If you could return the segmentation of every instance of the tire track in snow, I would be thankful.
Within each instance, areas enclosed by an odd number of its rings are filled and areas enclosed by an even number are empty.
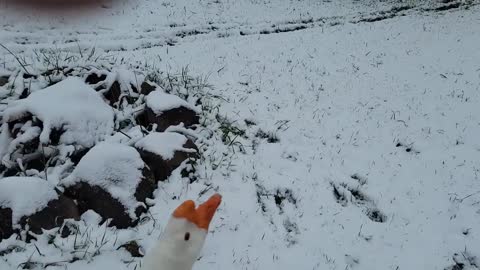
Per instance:
[[[337,16],[303,19],[285,21],[281,20],[272,23],[268,22],[257,24],[210,23],[201,26],[195,25],[181,25],[173,24],[161,26],[153,26],[142,29],[136,33],[124,32],[119,33],[118,29],[109,29],[101,28],[94,31],[66,31],[59,29],[39,29],[21,32],[13,26],[4,26],[0,33],[1,43],[15,53],[20,53],[30,50],[38,50],[55,48],[57,50],[76,52],[94,47],[98,49],[102,49],[106,52],[125,51],[133,51],[158,47],[171,46],[187,42],[192,42],[198,39],[214,39],[238,36],[278,34],[320,27],[332,27],[349,23],[355,24],[360,23],[370,23],[402,16],[425,12],[436,12],[448,10],[456,10],[463,7],[467,8],[473,5],[478,5],[479,1],[468,3],[461,1],[451,1],[447,3],[441,3],[433,7],[397,6],[387,10],[364,13],[359,13],[349,16]]]

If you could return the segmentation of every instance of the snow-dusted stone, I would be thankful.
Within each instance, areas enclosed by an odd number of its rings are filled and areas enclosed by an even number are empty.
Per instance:
[[[4,123],[10,123],[31,116],[41,121],[42,125],[42,130],[39,136],[40,143],[45,144],[49,144],[58,140],[57,144],[69,144],[80,145],[87,148],[91,147],[112,133],[114,124],[113,121],[114,115],[112,110],[92,88],[76,77],[70,77],[54,85],[32,93],[25,99],[16,101],[4,111],[3,119]]]
[[[75,199],[81,213],[92,210],[102,216],[103,220],[112,219],[109,225],[119,228],[124,228],[135,225],[139,215],[145,211],[147,206],[146,203],[147,198],[151,198],[156,187],[156,184],[151,173],[145,165],[138,152],[132,147],[115,143],[100,143],[88,151],[78,164],[71,175],[61,181],[61,185],[65,188],[65,194],[70,197]]]
[[[157,126],[156,131],[163,132],[170,126],[174,126],[183,123],[187,127],[191,127],[191,126],[199,123],[198,109],[176,95],[168,94],[158,90],[149,93],[146,97],[146,106],[142,121],[140,121],[142,125],[147,126],[151,124],[156,124]]]
[[[9,237],[16,231],[21,228],[26,228],[35,233],[40,234],[43,229],[50,229],[61,226],[65,219],[79,219],[79,213],[74,201],[57,192],[53,186],[43,179],[34,177],[8,177],[0,180],[0,239],[5,239]]]
[[[179,167],[185,160],[198,158],[198,149],[194,143],[182,134],[171,132],[153,132],[148,135],[137,142],[135,145],[145,163],[149,166],[155,177],[156,181],[163,181],[167,179],[175,169]]]

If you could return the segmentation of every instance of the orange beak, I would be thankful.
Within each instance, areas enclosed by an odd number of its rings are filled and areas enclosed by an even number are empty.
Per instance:
[[[217,193],[210,197],[207,201],[200,205],[195,210],[195,204],[192,200],[188,200],[184,202],[173,212],[173,216],[177,218],[185,218],[189,221],[197,225],[199,228],[207,230],[214,215],[216,211],[222,200],[222,196]]]

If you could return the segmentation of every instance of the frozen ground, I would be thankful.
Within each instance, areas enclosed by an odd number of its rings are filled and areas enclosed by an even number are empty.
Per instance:
[[[93,47],[119,62],[153,66],[174,74],[187,66],[193,74],[207,77],[213,88],[209,93],[218,97],[218,114],[222,120],[221,132],[206,141],[210,158],[202,161],[199,181],[191,184],[177,173],[157,190],[156,205],[150,210],[157,222],[150,221],[132,230],[107,230],[86,217],[81,229],[85,231],[85,243],[92,243],[92,255],[73,263],[64,263],[77,248],[69,238],[58,248],[48,244],[48,238],[27,246],[12,239],[0,243],[0,251],[13,244],[23,247],[0,258],[0,269],[15,269],[23,262],[40,262],[52,269],[134,269],[140,260],[117,248],[122,243],[135,239],[148,251],[154,240],[150,235],[158,235],[172,209],[185,199],[204,200],[214,188],[225,197],[216,217],[201,258],[195,265],[196,269],[480,269],[480,49],[480,8],[477,2],[443,11],[427,11],[427,4],[392,12],[394,4],[364,5],[358,2],[282,1],[278,3],[249,1],[200,1],[191,7],[178,2],[140,1],[103,8],[96,19],[70,21],[65,18],[23,19],[5,9],[0,10],[0,42],[13,52],[28,59],[32,49],[50,48],[66,50],[73,54],[84,48]],[[15,59],[3,50],[0,64],[6,67],[15,66]]]

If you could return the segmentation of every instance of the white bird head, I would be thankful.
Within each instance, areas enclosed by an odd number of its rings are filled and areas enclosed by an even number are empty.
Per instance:
[[[144,261],[142,270],[190,270],[200,254],[202,248],[204,244],[209,226],[217,209],[221,202],[222,198],[220,194],[215,194],[202,204],[200,204],[196,209],[195,204],[192,200],[188,200],[182,203],[173,213],[157,245],[152,251],[148,253]]]

